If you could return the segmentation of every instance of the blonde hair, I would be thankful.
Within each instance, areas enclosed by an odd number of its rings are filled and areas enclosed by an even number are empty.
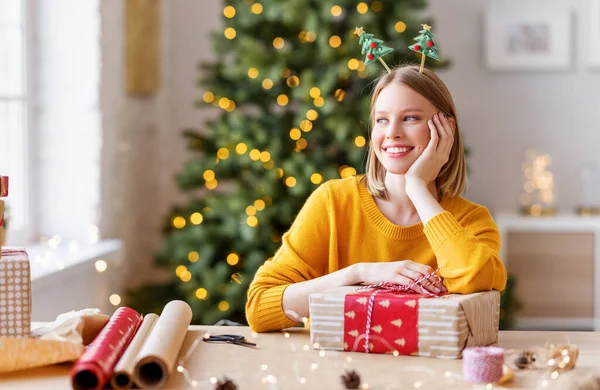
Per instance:
[[[456,196],[461,195],[466,187],[467,176],[464,149],[454,104],[451,94],[441,79],[428,69],[424,69],[424,73],[419,73],[419,67],[410,65],[396,67],[380,76],[372,93],[370,114],[371,118],[371,127],[374,126],[374,114],[375,104],[382,90],[387,86],[395,82],[403,84],[423,96],[433,104],[437,109],[456,122],[456,126],[453,145],[450,153],[448,162],[442,167],[435,181],[440,199],[445,195]],[[388,197],[384,182],[386,171],[376,155],[371,142],[370,141],[366,165],[366,174],[364,178],[368,191],[375,197],[387,199]]]

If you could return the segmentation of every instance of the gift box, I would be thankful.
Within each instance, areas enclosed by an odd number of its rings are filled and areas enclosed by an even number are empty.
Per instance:
[[[497,291],[484,292],[465,295],[449,294],[434,297],[418,294],[379,291],[371,289],[359,290],[355,285],[331,289],[320,293],[311,294],[309,300],[311,342],[315,348],[343,351],[398,354],[451,359],[461,358],[463,348],[475,346],[485,346],[495,343],[498,338],[500,295]]]
[[[9,178],[8,176],[0,176],[0,197],[6,197],[8,196],[8,192]]]
[[[31,305],[31,290],[30,267],[29,257],[24,248],[12,247],[2,247],[0,255],[0,337],[21,338],[26,338],[30,337]]]

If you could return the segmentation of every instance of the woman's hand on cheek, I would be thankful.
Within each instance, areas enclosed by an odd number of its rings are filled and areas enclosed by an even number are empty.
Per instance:
[[[448,162],[450,153],[454,141],[455,121],[446,117],[443,113],[438,113],[433,116],[433,119],[428,121],[428,125],[430,130],[431,138],[426,148],[408,170],[405,175],[406,181],[422,181],[425,186],[436,179],[442,167]]]

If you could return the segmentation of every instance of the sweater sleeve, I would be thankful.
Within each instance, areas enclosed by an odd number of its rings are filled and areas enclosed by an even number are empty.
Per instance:
[[[289,230],[282,237],[282,244],[271,260],[267,260],[257,271],[248,291],[248,299],[246,305],[246,318],[251,328],[257,332],[264,332],[283,329],[298,324],[289,319],[283,311],[282,302],[283,293],[290,284],[312,279],[319,277],[325,274],[328,262],[330,228],[329,224],[331,215],[329,211],[330,194],[327,188],[327,183],[317,188],[309,197],[303,206]]]
[[[424,231],[428,240],[431,245],[436,256],[441,275],[447,288],[451,292],[465,294],[483,291],[495,290],[502,291],[506,287],[507,275],[504,265],[499,257],[500,239],[499,231],[488,210],[484,207],[478,207],[465,216],[461,224],[450,212],[446,211],[434,217],[426,224]]]

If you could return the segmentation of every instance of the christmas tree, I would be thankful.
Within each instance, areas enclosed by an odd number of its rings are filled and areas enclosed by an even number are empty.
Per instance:
[[[413,39],[418,42],[409,47],[409,49],[422,54],[421,69],[422,74],[426,56],[434,59],[438,61],[442,61],[441,60],[437,52],[437,47],[435,44],[434,36],[431,32],[431,26],[424,24],[422,25],[423,29],[419,33],[421,34]]]
[[[404,31],[417,29],[423,19],[417,19],[426,2],[422,0],[379,0],[357,3],[353,0],[322,1],[304,0],[227,0],[223,12],[225,28],[212,36],[216,60],[201,67],[201,106],[221,111],[217,118],[207,122],[200,130],[186,129],[184,135],[194,155],[175,178],[181,190],[189,194],[188,203],[174,207],[164,226],[164,241],[156,259],[156,265],[169,271],[172,279],[162,284],[147,285],[130,293],[128,304],[143,312],[159,312],[166,302],[173,299],[183,299],[191,305],[194,313],[194,323],[213,324],[223,318],[243,323],[247,289],[258,267],[276,252],[281,239],[310,193],[326,180],[354,175],[362,171],[366,152],[369,119],[368,86],[384,70],[377,64],[369,65],[357,58],[361,46],[354,26],[361,26],[386,42],[395,50],[393,61],[397,63],[419,62],[408,48],[410,38]],[[381,42],[372,39],[367,45],[370,51],[382,47]]]

